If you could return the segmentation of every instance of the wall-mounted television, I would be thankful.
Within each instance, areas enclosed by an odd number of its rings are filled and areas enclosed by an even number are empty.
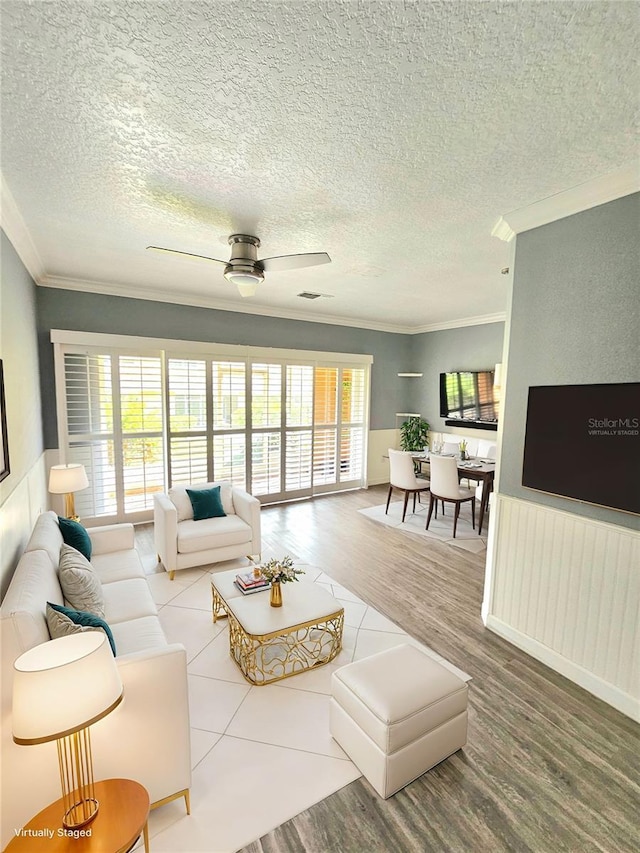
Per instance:
[[[498,417],[496,401],[494,397],[494,369],[487,370],[450,372],[440,374],[440,415],[444,418],[469,422],[496,423]]]
[[[522,485],[529,488],[633,513],[640,513],[640,383],[541,386],[529,387],[524,454]]]

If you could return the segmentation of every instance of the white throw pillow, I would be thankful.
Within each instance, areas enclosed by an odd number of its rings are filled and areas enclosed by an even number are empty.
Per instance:
[[[203,483],[186,486],[177,486],[170,489],[168,495],[177,510],[178,522],[193,519],[193,508],[186,490],[188,488],[192,490],[210,489],[216,486],[220,486],[220,495],[223,508],[227,515],[235,514],[232,495],[232,483],[229,481],[215,481],[208,483]]]
[[[63,544],[60,550],[60,555],[58,573],[60,584],[64,597],[71,607],[80,611],[86,611],[102,618],[106,615],[103,592],[100,580],[90,563],[83,555],[71,546]]]

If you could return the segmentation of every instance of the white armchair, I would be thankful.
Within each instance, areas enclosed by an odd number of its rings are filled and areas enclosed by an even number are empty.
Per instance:
[[[158,558],[172,581],[177,570],[219,562],[242,556],[261,555],[260,503],[258,499],[227,481],[212,482],[187,486],[192,490],[211,488],[220,484],[220,495],[226,516],[194,521],[192,505],[185,486],[176,486],[167,493],[154,494],[154,536]]]

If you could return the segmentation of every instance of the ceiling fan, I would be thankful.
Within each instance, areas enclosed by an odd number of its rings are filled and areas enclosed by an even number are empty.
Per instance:
[[[243,234],[233,234],[228,239],[231,249],[231,258],[226,261],[163,247],[147,246],[149,250],[201,260],[210,261],[224,266],[224,277],[229,281],[236,284],[242,297],[249,297],[254,295],[259,284],[264,281],[265,273],[297,269],[331,262],[330,256],[326,252],[289,255],[258,259],[257,250],[260,246],[260,241],[257,237]]]

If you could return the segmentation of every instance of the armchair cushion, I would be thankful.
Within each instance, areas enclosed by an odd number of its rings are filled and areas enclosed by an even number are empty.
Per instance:
[[[197,521],[191,520],[185,521],[178,525],[177,545],[178,553],[193,553],[210,549],[242,544],[251,541],[252,537],[251,527],[235,514],[228,516],[201,520]]]
[[[193,508],[193,520],[198,521],[213,518],[225,517],[227,515],[223,508],[220,493],[220,487],[219,485],[209,489],[186,489]]]
[[[169,498],[176,508],[178,522],[189,520],[193,520],[194,516],[193,507],[187,491],[187,487],[181,486],[177,486],[170,489],[168,493]],[[228,515],[235,513],[233,502],[232,491],[232,485],[230,481],[218,481],[214,482],[198,484],[189,486],[189,491],[209,489],[220,486],[220,496],[224,512]]]

